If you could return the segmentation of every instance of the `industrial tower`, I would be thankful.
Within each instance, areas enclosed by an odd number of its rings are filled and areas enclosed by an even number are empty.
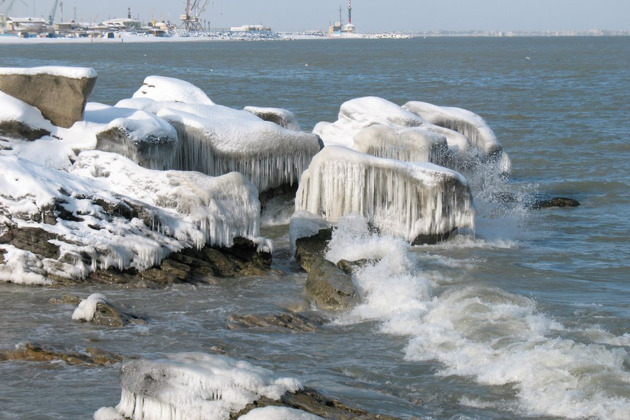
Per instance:
[[[185,14],[180,15],[180,19],[182,23],[180,27],[189,31],[203,31],[203,25],[202,27],[200,16],[204,13],[207,6],[210,0],[187,0]]]

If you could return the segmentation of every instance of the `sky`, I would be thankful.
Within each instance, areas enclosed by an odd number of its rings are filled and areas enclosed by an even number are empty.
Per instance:
[[[606,30],[630,30],[630,0],[353,0],[352,5],[352,22],[359,32],[421,32],[439,30],[466,31],[471,30],[496,31],[537,31],[554,30],[558,31],[599,29]],[[262,24],[276,31],[326,30],[330,24],[339,19],[339,7],[343,8],[343,22],[347,22],[347,0],[209,0],[202,20],[209,22],[211,28],[226,28],[248,24]],[[179,24],[179,15],[185,11],[186,0],[111,0],[103,1],[73,0],[59,0],[63,6],[57,7],[56,21],[61,20],[62,8],[64,21],[73,20],[96,22],[118,17],[126,17],[129,6],[133,17],[149,23],[152,19],[170,21]],[[49,17],[55,0],[0,0],[0,13],[8,3],[14,2],[11,16]],[[197,0],[202,5],[206,0]]]

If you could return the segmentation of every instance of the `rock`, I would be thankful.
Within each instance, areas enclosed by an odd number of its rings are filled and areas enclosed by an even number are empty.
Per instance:
[[[337,267],[347,274],[351,275],[357,270],[361,268],[370,263],[370,260],[364,259],[356,261],[350,261],[342,259],[337,262]]]
[[[63,361],[71,365],[105,366],[121,362],[123,360],[122,356],[109,352],[94,348],[88,348],[85,353],[80,353],[72,351],[57,350],[53,348],[48,348],[35,343],[26,342],[17,346],[15,350],[4,351],[0,351],[0,361],[21,360],[41,362],[50,361]]]
[[[64,295],[60,298],[51,298],[48,303],[55,304],[66,304],[77,305],[81,302],[81,298],[75,295]]]
[[[37,67],[27,69],[5,68],[0,70],[0,90],[40,110],[43,116],[56,126],[67,128],[71,127],[74,123],[83,119],[83,113],[87,99],[96,82],[96,72],[92,69],[53,67]]]
[[[87,321],[93,324],[112,327],[121,327],[130,324],[143,324],[147,321],[139,317],[126,311],[106,300],[104,295],[96,293],[91,295],[86,299],[81,301],[75,310],[72,316],[73,320]]]
[[[233,330],[250,328],[270,330],[289,330],[292,332],[314,332],[319,330],[324,322],[323,318],[312,316],[307,317],[300,314],[286,313],[271,315],[257,315],[253,314],[245,315],[230,315],[228,318],[228,329]]]
[[[284,128],[294,131],[300,131],[300,126],[296,117],[293,113],[285,109],[277,108],[248,106],[243,110],[253,114],[266,121],[272,122],[277,124]]]
[[[316,258],[323,257],[327,246],[332,237],[332,228],[320,229],[317,234],[308,237],[298,238],[295,243],[295,258],[296,260],[306,272],[309,272]]]
[[[257,408],[272,406],[285,406],[315,415],[325,419],[344,420],[397,420],[390,416],[370,413],[360,408],[350,406],[340,401],[326,396],[311,388],[306,387],[294,392],[287,392],[281,397],[280,401],[272,400],[268,398],[261,398],[249,405],[239,412],[231,414],[229,418],[235,420],[253,410]]]
[[[315,302],[317,306],[324,310],[345,310],[351,308],[359,302],[359,294],[352,282],[351,276],[347,274],[331,262],[321,257],[317,256],[313,261],[308,274],[305,288],[307,296]]]
[[[530,203],[530,208],[535,209],[540,209],[558,207],[576,207],[580,205],[579,201],[571,198],[563,197],[556,197],[549,199],[543,199],[535,200],[531,205]]]
[[[0,135],[7,136],[7,137],[25,140],[32,141],[51,134],[50,131],[42,128],[34,128],[19,121],[0,121]]]
[[[34,227],[26,227],[20,228],[16,227],[12,227],[0,237],[0,244],[8,244],[20,249],[32,252],[34,254],[40,255],[44,258],[58,259],[60,256],[60,250],[59,246],[52,243],[50,241],[57,239],[57,235],[48,232],[40,228]]]

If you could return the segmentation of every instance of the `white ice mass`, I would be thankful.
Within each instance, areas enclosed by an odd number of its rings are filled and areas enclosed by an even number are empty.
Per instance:
[[[458,228],[474,228],[474,209],[468,184],[465,178],[457,172],[429,163],[409,163],[375,157],[340,146],[327,146],[312,161],[307,171],[302,175],[296,199],[296,211],[304,210],[323,217],[327,221],[335,223],[343,216],[356,213],[362,216],[383,233],[403,238],[411,243],[424,235],[446,235]]]
[[[98,293],[94,293],[89,296],[85,299],[80,302],[78,306],[75,310],[72,315],[72,319],[75,320],[91,321],[93,319],[96,312],[98,303],[106,303],[106,297],[102,294]]]
[[[285,392],[295,392],[302,387],[296,379],[279,377],[267,370],[243,361],[239,361],[223,356],[194,353],[179,353],[165,356],[161,359],[155,360],[142,359],[129,361],[121,369],[122,396],[115,413],[111,408],[100,409],[94,416],[100,420],[113,420],[117,418],[115,414],[134,420],[223,420],[263,396],[277,401]],[[303,416],[298,418],[311,420],[315,417]]]

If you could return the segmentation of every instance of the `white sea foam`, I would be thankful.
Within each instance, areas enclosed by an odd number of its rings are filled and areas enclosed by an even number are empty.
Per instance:
[[[481,384],[497,386],[510,385],[516,390],[517,400],[488,401],[475,397],[461,399],[462,403],[477,407],[489,406],[533,416],[555,416],[573,418],[626,419],[630,409],[630,374],[625,366],[629,358],[627,334],[618,337],[595,328],[580,333],[593,339],[575,340],[576,333],[553,319],[539,312],[535,301],[500,289],[478,286],[450,285],[442,280],[439,295],[434,292],[432,274],[421,272],[421,266],[408,245],[397,239],[376,236],[368,231],[366,224],[354,217],[342,220],[334,233],[327,256],[333,260],[366,258],[379,260],[354,273],[353,279],[362,296],[362,303],[339,319],[340,323],[380,321],[382,333],[404,336],[409,339],[404,358],[413,361],[437,361],[443,366],[438,375],[456,375],[472,378]]]

